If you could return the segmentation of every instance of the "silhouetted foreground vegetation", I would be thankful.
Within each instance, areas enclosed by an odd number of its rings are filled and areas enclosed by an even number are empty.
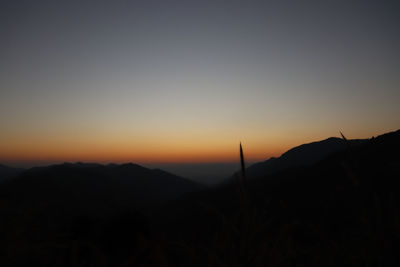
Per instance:
[[[173,192],[168,188],[168,195],[162,188],[156,186],[158,194],[164,197],[156,201],[134,195],[136,183],[129,184],[122,174],[117,176],[104,174],[105,168],[98,172],[84,168],[78,171],[70,166],[56,167],[51,171],[31,172],[3,183],[0,190],[1,228],[0,254],[2,266],[238,266],[399,266],[400,236],[400,130],[356,144],[348,142],[344,150],[337,151],[310,165],[293,166],[266,176],[247,180],[245,184],[241,182],[232,182],[216,188],[205,188],[182,179],[163,173],[165,179],[172,179],[180,189]],[[151,183],[141,187],[141,191],[153,188]]]

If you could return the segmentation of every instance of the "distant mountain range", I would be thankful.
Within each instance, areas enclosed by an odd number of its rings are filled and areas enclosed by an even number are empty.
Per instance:
[[[0,182],[7,179],[16,177],[17,176],[24,171],[24,169],[18,168],[14,168],[3,165],[0,164]]]
[[[280,171],[303,166],[309,166],[314,164],[328,156],[334,153],[345,150],[347,146],[357,146],[366,142],[367,139],[348,140],[347,142],[340,138],[332,137],[324,140],[301,145],[293,148],[284,153],[278,158],[273,157],[265,161],[253,164],[246,169],[246,176],[251,179],[263,177],[276,173]],[[230,181],[238,175],[242,175],[240,171],[234,173],[234,177],[227,179]]]
[[[131,163],[119,165],[115,164],[104,165],[92,163],[65,163],[58,165],[53,165],[45,167],[36,167],[22,172],[8,168],[8,177],[15,177],[2,182],[0,189],[2,194],[18,200],[30,200],[34,202],[53,203],[58,203],[61,208],[69,208],[86,212],[110,213],[115,209],[130,208],[139,209],[145,209],[150,207],[178,197],[186,193],[192,192],[203,188],[203,186],[192,181],[158,169],[150,169]]]

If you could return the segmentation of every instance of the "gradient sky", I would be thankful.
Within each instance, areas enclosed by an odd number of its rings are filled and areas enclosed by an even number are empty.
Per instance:
[[[61,161],[82,161],[156,163],[161,162],[228,162],[237,160],[239,140],[243,142],[248,160],[255,161],[278,155],[294,145],[338,135],[339,129],[349,138],[364,138],[400,128],[400,1],[205,1],[50,1],[0,1],[0,162],[34,164]]]

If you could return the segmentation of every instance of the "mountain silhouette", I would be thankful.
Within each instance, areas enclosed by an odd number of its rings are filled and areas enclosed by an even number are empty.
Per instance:
[[[17,176],[25,170],[21,168],[14,168],[10,167],[0,164],[0,182],[7,179],[16,177]]]
[[[273,157],[265,161],[256,163],[246,168],[246,177],[251,179],[252,178],[264,177],[287,169],[305,166],[309,166],[314,164],[326,157],[336,152],[345,150],[348,145],[353,146],[357,146],[366,142],[366,139],[348,140],[347,143],[341,138],[331,137],[330,138],[320,141],[304,144],[293,148],[284,153],[278,158]],[[235,176],[240,175],[240,172],[236,172],[233,178],[228,178],[231,182]]]
[[[310,165],[290,168],[249,180],[245,187],[239,183],[226,183],[210,190],[190,195],[164,209],[163,217],[168,227],[166,232],[171,240],[179,233],[190,244],[197,243],[199,248],[207,247],[211,256],[218,257],[220,262],[234,262],[239,266],[257,265],[262,266],[325,266],[331,264],[338,266],[362,266],[367,262],[372,266],[378,266],[377,262],[385,262],[385,266],[397,266],[400,262],[400,258],[397,252],[400,247],[398,232],[399,227],[400,199],[400,130],[363,141],[357,145],[335,152]],[[203,266],[211,263],[199,255],[196,259]]]
[[[366,140],[346,141],[334,138],[303,145],[290,150],[282,155],[282,168],[248,180],[247,184],[235,183],[226,183],[216,187],[205,188],[195,183],[160,170],[152,170],[134,164],[108,165],[77,163],[69,163],[27,170],[16,178],[4,181],[0,187],[0,204],[2,237],[0,241],[0,265],[5,266],[26,266],[34,264],[41,266],[208,266],[213,265],[234,266],[399,266],[400,170],[400,130]]]
[[[20,202],[24,199],[31,199],[35,202],[56,203],[65,208],[79,210],[83,213],[108,213],[127,207],[141,210],[158,205],[187,193],[202,189],[201,185],[189,180],[158,169],[150,169],[131,163],[118,165],[114,164],[104,165],[92,163],[65,163],[63,164],[32,168],[22,173],[17,177],[11,180],[5,181],[1,188],[1,193],[17,198]]]

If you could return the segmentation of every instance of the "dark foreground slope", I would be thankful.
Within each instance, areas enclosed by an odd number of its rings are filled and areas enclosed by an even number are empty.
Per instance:
[[[181,250],[188,257],[184,260],[190,261],[194,258],[203,265],[207,265],[222,262],[224,266],[238,265],[243,266],[399,266],[400,233],[400,130],[374,138],[359,146],[351,146],[346,150],[332,154],[311,166],[294,168],[257,179],[250,180],[245,184],[234,184],[194,195],[170,207],[169,212],[170,223],[167,232],[175,236],[180,235],[185,242],[192,245]]]
[[[243,184],[233,184],[211,189],[206,189],[188,194],[163,206],[156,212],[145,215],[127,207],[103,218],[91,216],[86,211],[79,217],[67,220],[61,216],[58,203],[51,206],[46,202],[38,209],[25,202],[16,209],[8,209],[9,214],[2,222],[3,231],[0,255],[5,266],[12,264],[50,266],[399,266],[400,234],[400,130],[368,140],[364,144],[333,153],[309,166],[294,167],[271,175],[250,180]],[[6,210],[8,198],[2,198],[2,210]],[[60,218],[66,220],[60,225]]]

